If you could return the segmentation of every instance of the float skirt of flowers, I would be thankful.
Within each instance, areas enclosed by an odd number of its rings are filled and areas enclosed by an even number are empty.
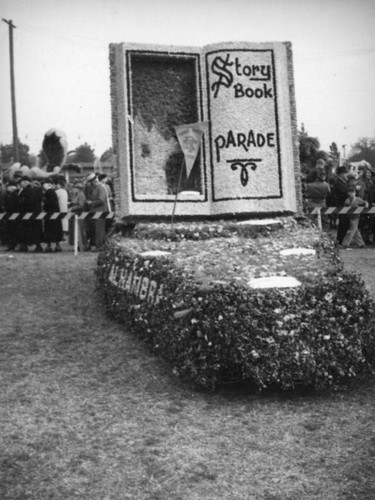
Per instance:
[[[225,222],[211,231],[209,225],[189,225],[187,232],[180,229],[178,238],[171,238],[171,231],[143,230],[128,238],[113,237],[108,246],[98,257],[97,275],[98,285],[109,313],[126,324],[126,329],[146,341],[154,352],[169,360],[173,371],[203,387],[213,389],[227,383],[244,383],[254,388],[291,390],[302,387],[320,390],[345,384],[351,379],[365,377],[374,373],[375,345],[374,304],[359,276],[345,272],[332,242],[328,236],[322,236],[312,227],[300,227],[296,224],[284,223],[276,230],[249,236],[229,230]],[[258,288],[250,285],[256,278],[290,277],[297,286]],[[297,251],[284,252],[285,248]],[[150,233],[157,234],[152,240]]]

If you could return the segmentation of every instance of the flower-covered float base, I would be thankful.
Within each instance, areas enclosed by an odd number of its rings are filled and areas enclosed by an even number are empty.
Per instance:
[[[375,371],[374,304],[359,276],[345,272],[330,236],[320,234],[315,227],[299,225],[293,218],[280,218],[277,222],[258,225],[232,222],[191,224],[139,224],[130,237],[112,236],[108,248],[99,255],[97,271],[98,284],[108,310],[112,315],[125,323],[127,329],[147,341],[153,351],[170,361],[174,372],[206,388],[213,388],[230,383],[244,383],[259,389],[276,388],[287,390],[304,387],[319,390],[348,383],[349,379],[367,377]]]

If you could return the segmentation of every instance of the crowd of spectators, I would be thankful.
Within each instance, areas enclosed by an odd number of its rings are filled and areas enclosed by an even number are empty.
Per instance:
[[[114,212],[114,200],[112,187],[105,174],[90,173],[86,178],[67,184],[65,176],[56,173],[41,179],[34,179],[20,171],[16,171],[12,177],[0,183],[0,211],[9,215],[0,221],[0,241],[9,251],[62,252],[61,242],[67,240],[70,245],[74,245],[75,231],[73,218],[31,218],[10,217],[9,214],[69,212],[79,215],[83,212]],[[318,160],[315,166],[303,178],[303,188],[305,209],[308,214],[315,208],[336,207],[370,207],[375,205],[375,173],[371,166],[364,167],[359,177],[353,176],[345,166],[338,167],[334,174],[329,174],[324,160]],[[366,213],[357,214],[352,213],[329,216],[326,220],[330,227],[337,230],[336,237],[338,245],[347,248],[351,246],[363,247],[367,245],[375,245],[375,217]],[[107,234],[113,220],[101,218],[78,219],[78,236],[81,250],[100,250],[103,246]]]
[[[93,173],[89,174],[84,181],[80,179],[67,185],[65,176],[61,174],[52,174],[41,179],[34,179],[20,171],[16,171],[12,177],[0,183],[0,212],[7,214],[0,221],[0,234],[1,244],[6,245],[6,250],[25,252],[31,251],[39,253],[44,252],[62,252],[61,242],[66,241],[73,246],[74,242],[74,218],[50,216],[50,214],[59,212],[65,214],[69,212],[79,215],[85,212],[114,212],[113,191],[106,175]],[[78,234],[81,251],[99,250],[103,247],[107,233],[111,226],[112,220],[100,218],[78,219]],[[46,217],[25,217],[24,214],[36,214],[42,212],[48,213]],[[23,214],[16,216],[10,214]]]
[[[303,188],[306,213],[310,213],[315,208],[338,207],[348,207],[355,208],[362,207],[367,208],[375,205],[375,173],[370,165],[364,166],[358,177],[348,171],[347,166],[339,166],[333,175],[328,174],[324,160],[318,160],[314,168],[304,177]],[[360,214],[349,213],[330,216],[325,218],[325,223],[337,230],[336,235],[337,242],[340,247],[347,248],[351,246],[362,247],[375,244],[375,217],[364,212]]]

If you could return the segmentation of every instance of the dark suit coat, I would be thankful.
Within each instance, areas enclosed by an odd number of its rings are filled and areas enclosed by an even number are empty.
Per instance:
[[[22,245],[38,245],[41,243],[43,236],[43,230],[42,221],[32,220],[21,220],[19,223],[19,240]],[[29,185],[28,185],[19,193],[18,200],[18,209],[20,213],[35,212],[40,212],[41,208],[40,189]]]

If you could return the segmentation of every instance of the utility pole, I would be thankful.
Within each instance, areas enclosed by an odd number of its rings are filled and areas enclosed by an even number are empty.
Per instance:
[[[9,39],[10,61],[10,70],[11,92],[12,116],[13,140],[13,148],[14,158],[17,163],[19,160],[19,147],[17,126],[16,111],[15,89],[14,66],[13,36],[13,29],[17,27],[13,24],[12,20],[1,19],[8,24],[9,30]]]

